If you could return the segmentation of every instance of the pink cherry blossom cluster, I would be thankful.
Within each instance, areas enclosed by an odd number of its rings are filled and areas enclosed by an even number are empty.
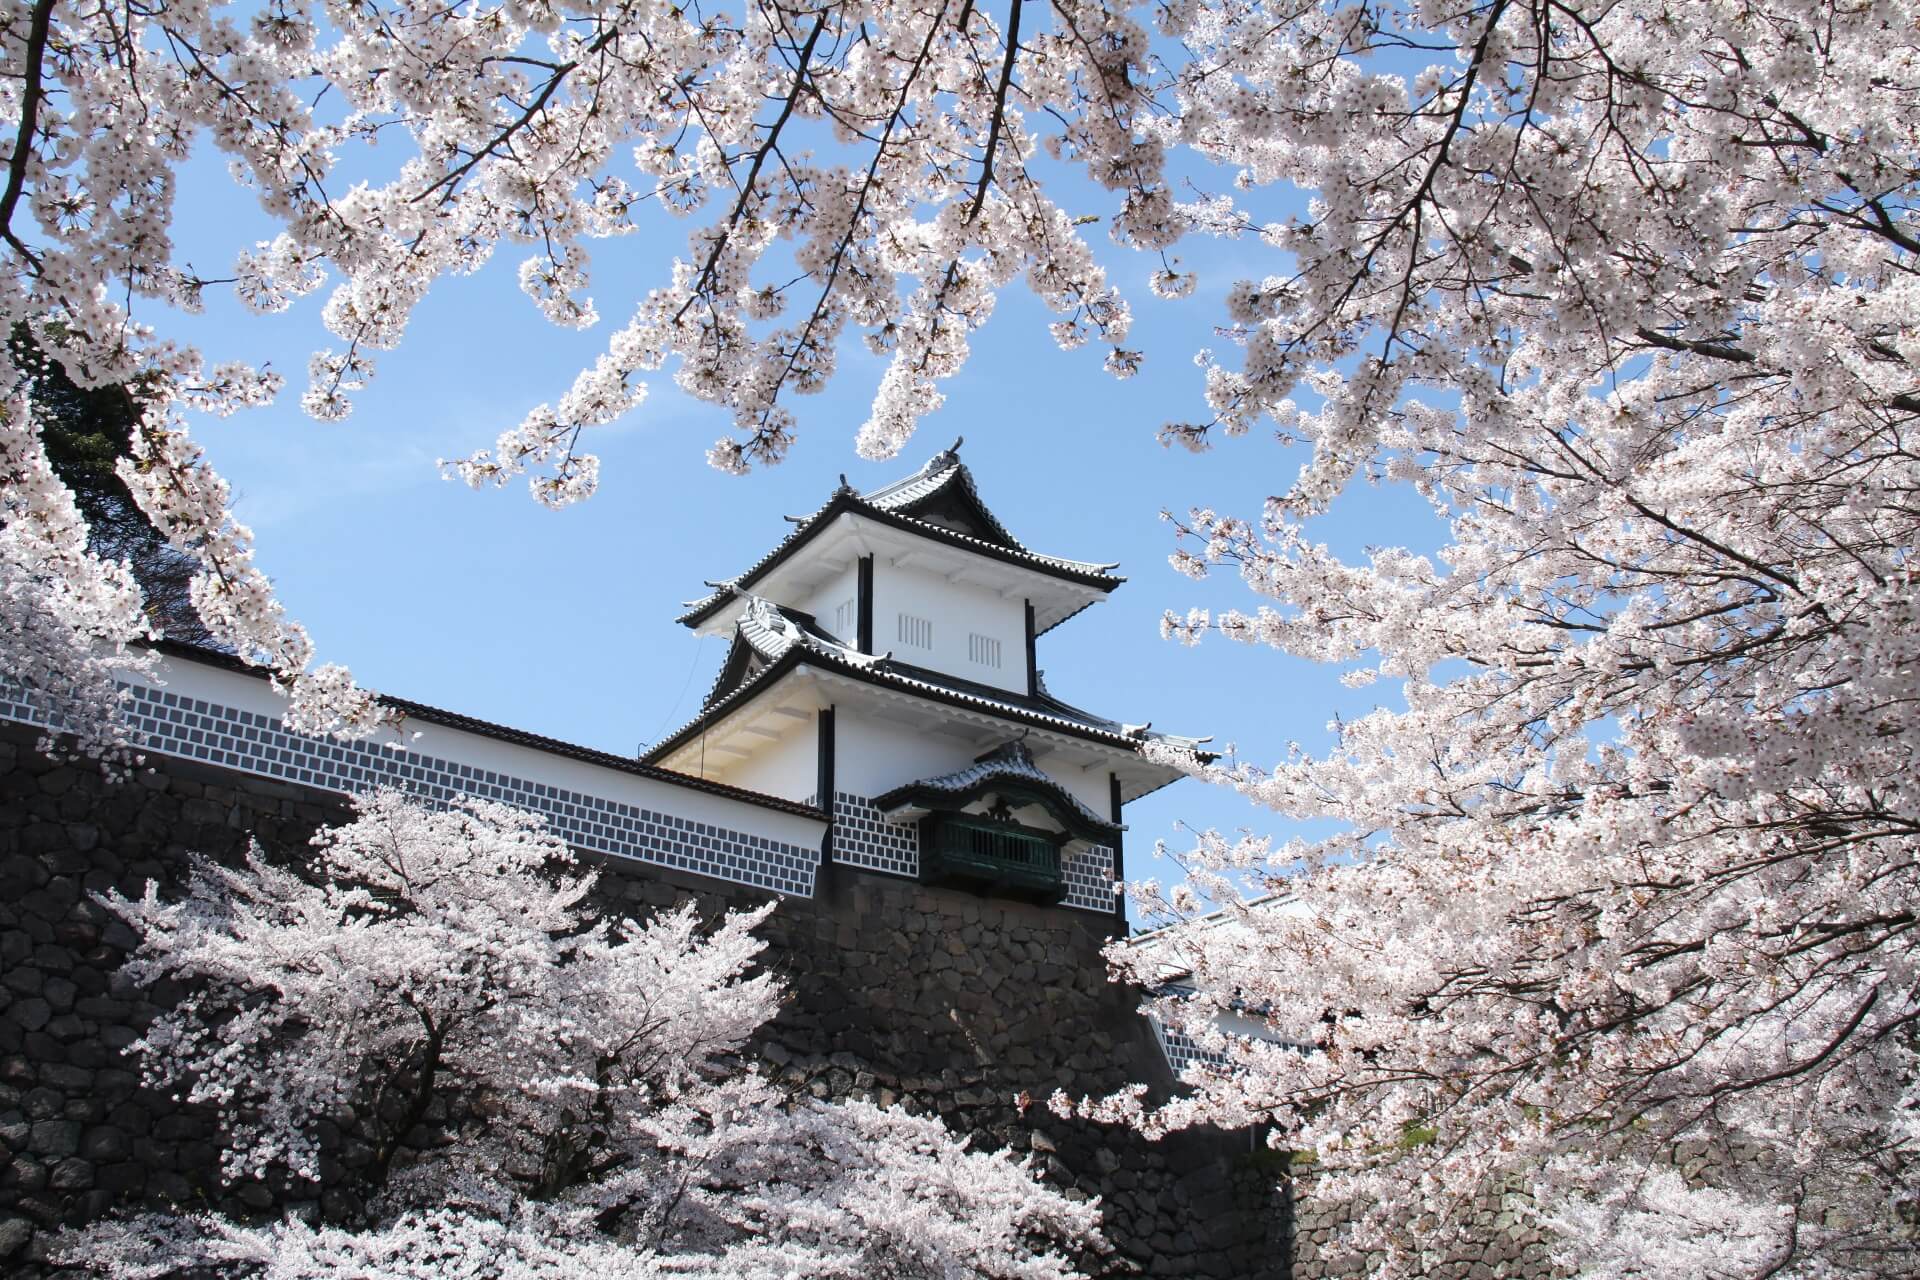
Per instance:
[[[102,758],[114,770],[131,761],[134,748],[119,712],[124,695],[116,683],[117,673],[151,666],[149,655],[128,649],[128,642],[148,634],[140,593],[124,563],[99,558],[88,549],[85,523],[67,487],[54,475],[31,419],[31,406],[23,396],[0,403],[0,609],[0,652],[7,656],[5,674],[19,690],[31,690],[53,729],[72,735],[73,750]],[[61,749],[54,731],[41,744],[44,750]]]
[[[1920,1144],[1920,560],[1920,214],[1920,52],[1912,4],[1521,4],[1210,6],[1179,84],[1186,141],[1239,168],[1245,186],[1290,181],[1318,193],[1307,214],[1264,228],[1214,209],[1200,226],[1281,248],[1284,266],[1228,294],[1238,361],[1207,360],[1212,419],[1167,430],[1194,448],[1267,419],[1313,451],[1297,479],[1250,519],[1200,509],[1177,521],[1181,573],[1237,572],[1260,608],[1166,615],[1166,634],[1193,643],[1210,633],[1346,668],[1349,684],[1380,686],[1382,705],[1263,770],[1238,760],[1179,762],[1294,819],[1335,819],[1336,834],[1281,843],[1207,833],[1183,857],[1185,884],[1134,888],[1167,931],[1111,954],[1123,975],[1192,992],[1154,1002],[1159,1017],[1234,1065],[1191,1071],[1192,1094],[1158,1109],[1129,1093],[1083,1106],[1157,1131],[1192,1123],[1265,1124],[1275,1145],[1310,1154],[1310,1193],[1356,1206],[1348,1242],[1400,1277],[1481,1247],[1489,1208],[1549,1230],[1568,1269],[1592,1276],[1879,1276],[1920,1271]],[[1432,556],[1387,547],[1345,557],[1312,537],[1313,519],[1360,478],[1414,487],[1446,533]],[[1431,68],[1401,74],[1411,49]]]
[[[323,1226],[296,1219],[254,1225],[189,1212],[138,1215],[67,1236],[56,1250],[67,1261],[122,1280],[217,1266],[221,1274],[285,1277],[422,1274],[550,1277],[971,1275],[1007,1280],[1060,1280],[1074,1273],[1064,1253],[1097,1244],[1098,1203],[1068,1201],[1007,1153],[972,1153],[937,1121],[859,1102],[827,1104],[787,1090],[744,1064],[743,1046],[782,1003],[782,984],[754,962],[763,945],[752,935],[774,904],[705,922],[690,904],[643,921],[594,917],[589,898],[596,880],[534,816],[479,800],[436,811],[391,790],[361,797],[354,821],[316,836],[311,866],[274,866],[256,851],[237,867],[196,860],[184,898],[102,896],[143,938],[125,973],[139,984],[175,979],[188,994],[131,1047],[149,1085],[218,1111],[228,1179],[320,1174],[320,1131],[358,1116],[357,1138],[370,1146],[366,1220]]]

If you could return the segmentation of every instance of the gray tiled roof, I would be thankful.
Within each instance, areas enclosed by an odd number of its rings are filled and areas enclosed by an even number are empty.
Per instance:
[[[690,604],[677,621],[692,626],[709,616],[735,593],[750,588],[759,577],[843,510],[875,514],[927,537],[1109,591],[1125,580],[1109,572],[1116,564],[1085,562],[1034,552],[1015,539],[981,501],[970,473],[952,449],[936,455],[916,473],[863,495],[843,486],[811,514],[795,519],[789,535],[742,573],[715,585],[713,593]],[[987,526],[987,536],[966,533],[916,516],[914,511],[946,493],[951,488],[964,493]]]
[[[657,755],[724,705],[739,699],[781,660],[795,654],[840,669],[876,685],[975,708],[1014,721],[1050,727],[1134,750],[1151,741],[1198,751],[1207,740],[1154,732],[1148,725],[1126,725],[1066,704],[1044,691],[1029,696],[895,661],[889,654],[867,655],[818,628],[809,616],[749,594],[735,634],[767,664],[729,690],[716,686],[701,713],[661,742],[649,755]]]
[[[1017,780],[1039,785],[1068,804],[1087,822],[1104,830],[1119,831],[1118,825],[1092,810],[1036,765],[1030,752],[1021,741],[1005,743],[966,768],[915,783],[911,787],[931,789],[956,795],[963,794],[998,781]]]
[[[986,507],[973,483],[970,471],[958,460],[957,447],[935,455],[916,473],[863,495],[864,500],[888,510],[907,509],[937,496],[950,487],[960,487],[978,508],[990,531],[990,540],[1015,548],[1025,549]],[[1091,568],[1109,568],[1113,566],[1085,566]]]
[[[862,500],[882,509],[907,514],[950,488],[962,490],[988,526],[990,536],[958,535],[973,541],[997,545],[1027,555],[1038,561],[1084,573],[1104,576],[1118,564],[1085,562],[1035,552],[1021,544],[991,512],[981,498],[970,471],[959,459],[956,450],[950,449],[934,456],[915,474],[862,495]]]

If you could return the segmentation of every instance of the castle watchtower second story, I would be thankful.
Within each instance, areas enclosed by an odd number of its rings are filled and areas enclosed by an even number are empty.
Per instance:
[[[955,444],[912,475],[863,495],[844,483],[753,566],[714,588],[679,619],[699,634],[730,636],[730,650],[698,716],[647,752],[647,763],[827,809],[832,819],[827,856],[834,864],[1023,896],[1089,910],[1118,912],[1112,885],[1121,872],[1123,805],[1179,777],[1178,771],[1143,756],[1141,747],[1160,740],[1196,749],[1200,740],[1172,738],[1071,707],[1047,692],[1038,663],[1039,638],[1121,585],[1113,566],[1043,555],[1020,544],[984,504]]]

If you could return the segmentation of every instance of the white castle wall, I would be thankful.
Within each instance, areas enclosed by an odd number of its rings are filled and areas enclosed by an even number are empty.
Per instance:
[[[1059,754],[1036,749],[1034,764],[1093,812],[1103,818],[1111,818],[1111,783],[1109,770],[1100,766],[1086,767]]]
[[[167,658],[154,679],[130,677],[128,713],[141,751],[207,763],[348,795],[389,784],[442,804],[460,795],[476,795],[540,813],[553,831],[576,848],[646,862],[797,896],[812,896],[825,821],[541,748],[421,720],[408,721],[405,749],[291,733],[280,718],[286,707],[263,678],[181,658]],[[0,718],[44,726],[46,717],[19,687],[0,681]]]
[[[905,783],[958,770],[971,764],[980,749],[967,742],[946,734],[917,729],[869,717],[857,717],[844,711],[836,715],[835,784],[838,790],[864,796],[876,796]]]
[[[781,798],[804,802],[811,800],[818,787],[818,730],[815,721],[797,721],[781,739],[759,748],[755,755],[738,764],[729,765],[726,779],[729,784]]]
[[[891,650],[897,660],[1022,694],[1027,687],[1024,599],[1008,599],[992,590],[947,580],[945,576],[877,561],[875,567],[874,648],[881,653]],[[904,613],[931,623],[931,648],[902,643],[898,619]],[[974,661],[969,648],[969,637],[977,633],[998,643],[1000,661],[997,667]]]
[[[843,643],[853,645],[857,640],[857,569],[852,564],[793,606],[810,614],[821,628]]]
[[[493,799],[541,814],[575,848],[646,862],[797,896],[812,896],[825,822],[565,753],[566,747],[505,741],[471,730],[414,719],[407,723],[404,750],[372,742],[344,742],[289,732],[280,718],[285,705],[258,676],[172,656],[162,662],[157,679],[129,678],[129,712],[141,750],[351,794],[380,785],[399,786],[440,804],[464,794]],[[836,795],[829,800],[840,824],[835,859],[906,877],[919,872],[915,825],[888,823],[873,809],[870,798],[910,781],[964,768],[978,754],[973,744],[939,733],[849,715],[836,728]],[[809,723],[797,727],[730,776],[730,784],[785,799],[811,802],[817,786],[817,736]],[[1111,850],[1075,844],[1063,863],[1069,907],[1111,911]],[[0,682],[0,719],[45,725],[45,718],[22,690]],[[1097,812],[1104,812],[1104,790],[1083,770],[1068,766],[1054,776]]]

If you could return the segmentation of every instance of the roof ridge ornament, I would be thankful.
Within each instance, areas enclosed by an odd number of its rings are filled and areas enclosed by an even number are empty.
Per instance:
[[[745,594],[739,586],[737,578],[717,581],[704,579],[702,584],[715,593],[727,592],[730,598],[737,598]],[[686,607],[697,607],[714,597],[710,596],[701,601],[685,602]]]
[[[1037,769],[1031,750],[1026,746],[1025,741],[1029,729],[1023,727],[1020,736],[1009,740],[981,755],[975,757],[975,765],[982,765],[1009,762]]]
[[[934,455],[922,469],[922,474],[930,474],[958,464],[958,453],[964,442],[964,435],[957,437],[953,444],[946,449]]]

